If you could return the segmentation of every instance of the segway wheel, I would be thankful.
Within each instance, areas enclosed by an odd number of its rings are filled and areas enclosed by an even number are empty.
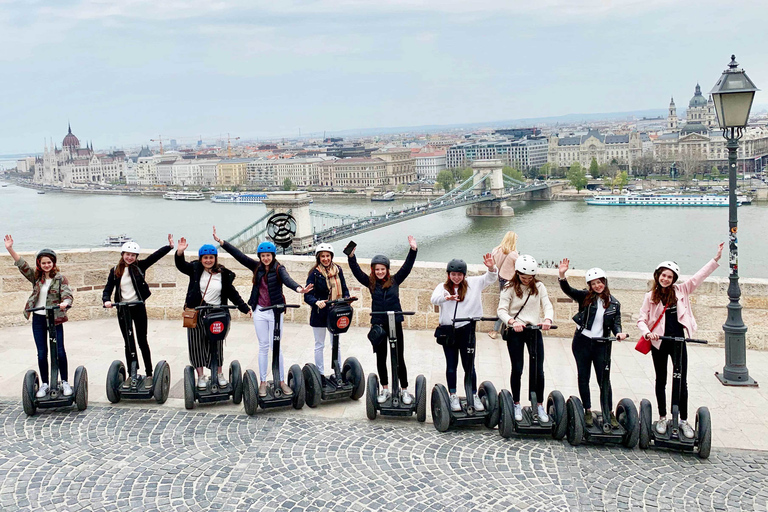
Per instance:
[[[500,413],[499,409],[498,396],[497,392],[493,384],[489,381],[484,381],[480,386],[478,390],[478,396],[483,403],[487,413],[484,420],[484,425],[488,428],[492,429],[496,427],[499,421]]]
[[[448,392],[444,385],[438,383],[433,388],[431,400],[431,406],[434,425],[439,432],[445,432],[449,429],[451,420],[450,401]]]
[[[119,360],[114,360],[109,368],[106,380],[106,391],[107,397],[110,403],[118,403],[121,399],[120,388],[125,380],[126,376],[125,368],[123,362]]]
[[[166,402],[169,395],[171,375],[170,367],[165,360],[161,360],[155,367],[153,375],[153,396],[158,404],[163,404]]]
[[[320,404],[322,397],[322,380],[320,372],[316,365],[312,363],[306,363],[302,370],[306,393],[305,402],[310,408],[315,408]]]
[[[22,393],[23,410],[29,417],[35,414],[37,409],[36,402],[36,394],[39,388],[39,382],[37,373],[33,370],[28,370],[24,377]]]
[[[581,444],[583,438],[584,426],[584,410],[580,399],[576,397],[572,396],[566,401],[567,419],[567,423],[568,427],[567,432],[567,438],[569,443],[573,446],[577,446]]]
[[[243,401],[246,414],[252,416],[257,412],[258,402],[258,379],[254,371],[249,369],[245,372],[243,384]]]
[[[649,447],[652,436],[652,407],[650,401],[646,399],[642,399],[640,403],[639,420],[639,447],[644,450]]]
[[[415,387],[417,404],[416,411],[417,421],[423,423],[426,419],[426,393],[427,383],[426,378],[422,375],[418,375],[416,381]]]
[[[698,450],[697,455],[702,459],[706,459],[709,457],[711,450],[712,433],[711,426],[711,416],[707,407],[701,407],[697,409],[696,418],[696,438],[698,446]]]
[[[632,449],[638,444],[639,432],[638,415],[636,407],[634,403],[631,399],[625,398],[620,400],[619,404],[617,405],[615,414],[618,421],[626,431],[621,442],[627,448]]]
[[[346,381],[353,384],[353,391],[350,397],[354,400],[360,399],[363,395],[365,391],[365,385],[363,368],[357,359],[353,357],[349,357],[344,362],[343,367],[343,374]]]
[[[366,413],[369,420],[375,420],[377,415],[377,399],[379,388],[379,381],[377,375],[373,373],[368,375],[366,390]]]
[[[188,365],[184,370],[184,404],[186,409],[189,410],[193,409],[195,405],[195,382],[194,371],[193,367]]]
[[[296,410],[303,408],[305,401],[305,387],[301,367],[297,364],[290,366],[287,384],[293,391],[293,396],[292,405]]]
[[[553,420],[552,433],[553,440],[562,440],[566,435],[568,426],[567,423],[567,416],[565,400],[561,392],[554,390],[549,395],[547,399],[547,409],[548,413]]]
[[[504,389],[499,394],[498,398],[500,411],[499,416],[498,427],[499,433],[503,438],[507,438],[511,437],[514,431],[514,402],[511,394],[508,390]]]
[[[229,372],[230,380],[233,390],[232,400],[235,405],[239,405],[241,403],[243,396],[243,380],[241,367],[238,360],[234,360],[230,363]]]
[[[87,370],[82,366],[78,366],[75,372],[74,378],[75,386],[74,392],[75,396],[75,404],[78,410],[82,411],[86,409],[88,404],[88,379]]]

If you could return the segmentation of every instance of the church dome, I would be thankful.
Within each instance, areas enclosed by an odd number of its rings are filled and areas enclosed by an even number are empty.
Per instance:
[[[63,140],[62,146],[68,148],[75,148],[75,149],[80,147],[80,143],[78,138],[73,134],[71,130],[71,126],[68,126],[68,133]]]
[[[701,89],[699,84],[697,83],[694,96],[691,99],[689,103],[689,108],[704,107],[707,105],[707,101],[701,93]]]

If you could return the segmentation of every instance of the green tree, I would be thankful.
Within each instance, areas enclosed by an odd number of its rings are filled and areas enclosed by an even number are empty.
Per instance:
[[[614,184],[619,190],[619,192],[627,186],[629,182],[629,179],[627,171],[620,171],[614,180]]]
[[[286,177],[283,182],[283,187],[282,187],[284,191],[289,191],[294,190],[294,185],[290,178]]]
[[[579,162],[574,162],[571,166],[567,172],[566,176],[569,181],[570,185],[577,189],[577,193],[578,192],[586,187],[588,180],[586,177],[586,173],[582,167]]]
[[[451,169],[452,177],[453,175],[454,182],[462,182],[470,178],[474,172],[471,167],[467,167],[463,168],[455,168]]]
[[[595,157],[593,157],[590,164],[589,170],[589,174],[594,178],[599,178],[600,176],[599,167]]]
[[[397,187],[397,192],[402,193],[405,189],[405,185],[403,184],[399,184]]]
[[[544,164],[539,168],[539,175],[544,175],[548,179],[550,175],[553,171],[554,170],[552,165],[548,162]]]
[[[525,176],[520,170],[510,166],[504,166],[502,170],[503,174],[515,180],[523,182],[525,181]]]
[[[437,184],[446,191],[450,190],[454,187],[455,183],[454,174],[451,170],[445,169],[438,173],[436,180]]]

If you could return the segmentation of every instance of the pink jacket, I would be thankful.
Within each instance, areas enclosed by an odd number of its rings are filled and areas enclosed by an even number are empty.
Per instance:
[[[503,253],[500,247],[497,246],[492,252],[492,257],[495,264],[498,269],[499,278],[500,277],[508,281],[514,276],[515,270],[515,264],[519,255],[517,251],[512,251],[507,254]]]
[[[697,325],[690,306],[689,296],[719,265],[713,258],[693,276],[684,282],[678,282],[674,284],[677,300],[677,315],[679,321],[687,331],[689,338],[695,334]],[[641,308],[637,325],[644,336],[650,332],[650,326],[654,324],[662,313],[664,307],[661,302],[655,304],[651,302],[652,292],[648,291],[645,295]],[[661,336],[665,329],[665,318],[662,317],[653,332]],[[660,348],[661,340],[652,341],[653,347]]]

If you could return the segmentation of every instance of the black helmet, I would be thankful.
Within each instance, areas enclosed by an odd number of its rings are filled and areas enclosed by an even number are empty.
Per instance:
[[[464,260],[458,259],[452,259],[447,266],[447,272],[459,272],[466,275],[467,271],[467,265]]]
[[[55,262],[56,262],[57,258],[56,252],[51,249],[45,248],[39,251],[36,256],[36,260],[38,260],[42,257],[44,256],[48,256],[50,258]]]
[[[373,266],[374,265],[381,264],[385,266],[388,270],[390,267],[390,260],[386,256],[382,255],[379,254],[374,256],[371,261],[371,265]]]

